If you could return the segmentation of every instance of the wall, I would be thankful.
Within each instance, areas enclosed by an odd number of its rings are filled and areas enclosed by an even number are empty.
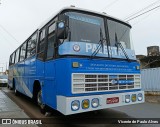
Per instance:
[[[141,71],[141,75],[142,89],[145,91],[156,92],[160,92],[160,66],[159,68],[155,68],[143,69]]]

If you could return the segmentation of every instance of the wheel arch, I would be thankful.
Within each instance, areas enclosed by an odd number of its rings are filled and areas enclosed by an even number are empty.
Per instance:
[[[12,85],[12,89],[15,89],[15,78],[13,78]]]
[[[36,102],[36,97],[39,90],[41,90],[40,80],[39,82],[39,80],[35,80],[33,84],[33,98]]]

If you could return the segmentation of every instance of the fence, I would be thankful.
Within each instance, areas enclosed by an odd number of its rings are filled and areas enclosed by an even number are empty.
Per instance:
[[[141,78],[142,88],[145,92],[149,92],[149,93],[151,92],[153,94],[160,94],[160,66],[159,68],[155,68],[143,69],[141,71]]]

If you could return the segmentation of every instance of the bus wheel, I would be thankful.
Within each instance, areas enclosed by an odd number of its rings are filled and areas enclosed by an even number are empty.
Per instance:
[[[19,93],[16,88],[15,81],[13,79],[13,87],[14,93],[17,97]]]
[[[19,93],[16,89],[15,87],[14,89],[14,93],[17,97],[19,94]]]
[[[37,102],[40,108],[41,113],[44,114],[45,114],[45,104],[42,103],[42,90],[39,90],[37,96]]]

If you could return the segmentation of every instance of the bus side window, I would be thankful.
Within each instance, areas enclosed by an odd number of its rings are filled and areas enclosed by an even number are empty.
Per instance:
[[[36,42],[37,38],[37,33],[35,33],[29,40],[27,46],[27,58],[31,56],[35,55],[36,51],[36,44],[37,40]]]
[[[9,66],[12,65],[12,61],[13,53],[10,57],[9,62]]]
[[[41,32],[40,30],[39,39],[39,43],[37,55],[38,59],[43,60],[44,60],[44,56],[45,46],[45,30],[44,28]]]
[[[14,51],[12,58],[12,64],[16,63],[15,62],[15,53]]]
[[[15,63],[19,62],[19,49],[17,49],[16,53],[15,57],[16,55],[15,59]]]
[[[46,59],[48,60],[53,58],[54,56],[54,48],[55,40],[55,36],[56,22],[53,22],[48,28],[47,44],[47,58]]]
[[[25,59],[26,47],[26,41],[21,47],[20,57],[20,61],[24,60]]]

